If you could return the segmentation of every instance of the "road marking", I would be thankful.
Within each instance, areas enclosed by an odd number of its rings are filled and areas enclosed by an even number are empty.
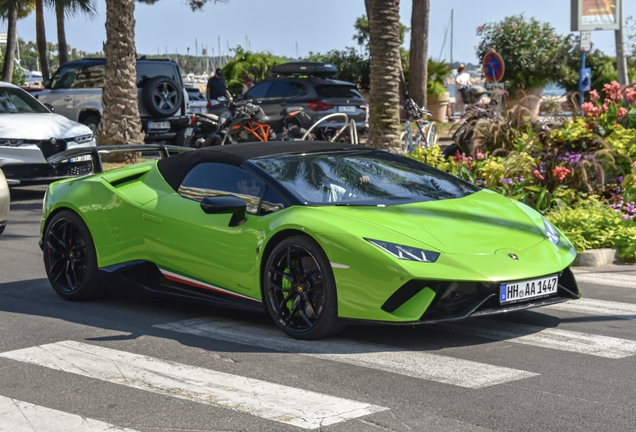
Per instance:
[[[599,316],[610,317],[615,319],[636,320],[636,305],[627,303],[582,298],[578,300],[573,300],[566,302],[542,307],[542,309],[551,309],[564,311],[568,312]]]
[[[575,278],[577,282],[619,287],[630,288],[636,288],[636,276],[632,275],[624,275],[613,273],[579,271],[575,271]]]
[[[157,325],[153,327],[205,337],[292,353],[344,363],[462,387],[476,389],[541,375],[536,373],[481,363],[437,354],[415,351],[407,351],[385,346],[334,339],[318,341],[303,341],[290,339],[275,328],[243,323],[239,321],[209,318],[199,318],[190,320]]]
[[[100,421],[56,410],[9,398],[0,396],[0,432],[136,432],[135,430],[127,428],[118,428],[110,424]]]
[[[440,327],[456,333],[468,334],[489,339],[505,341],[558,350],[615,359],[624,358],[636,354],[636,342],[629,340],[558,329],[490,320],[480,320],[472,325],[456,324],[441,325]]]
[[[386,410],[387,408],[331,396],[263,381],[158,359],[150,357],[73,341],[64,341],[0,354],[2,357],[76,374],[151,392],[210,405],[218,406],[307,429],[314,429],[351,419]]]

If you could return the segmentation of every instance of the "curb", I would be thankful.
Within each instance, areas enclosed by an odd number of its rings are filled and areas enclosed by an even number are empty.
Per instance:
[[[607,248],[595,249],[585,251],[577,255],[572,265],[578,267],[600,267],[614,264],[617,260],[616,255],[618,250]]]

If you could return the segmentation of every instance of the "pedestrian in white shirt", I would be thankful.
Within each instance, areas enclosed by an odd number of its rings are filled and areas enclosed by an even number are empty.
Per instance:
[[[460,64],[457,70],[457,75],[455,79],[455,103],[453,113],[459,112],[462,117],[469,100],[469,88],[471,84],[470,76],[465,70],[465,64]]]

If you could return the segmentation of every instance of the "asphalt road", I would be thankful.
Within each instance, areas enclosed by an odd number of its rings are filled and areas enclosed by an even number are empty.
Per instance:
[[[264,431],[297,431],[305,429],[337,431],[464,431],[480,430],[517,431],[621,431],[636,430],[636,267],[624,266],[598,270],[577,270],[584,299],[553,308],[521,312],[494,318],[468,320],[457,324],[410,327],[349,327],[337,338],[304,344],[284,337],[264,315],[248,314],[112,291],[99,301],[67,302],[56,295],[46,279],[38,242],[43,188],[14,189],[8,226],[0,241],[0,431]]]

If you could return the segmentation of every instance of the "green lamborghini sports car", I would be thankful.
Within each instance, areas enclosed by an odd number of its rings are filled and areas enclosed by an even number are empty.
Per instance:
[[[570,242],[539,213],[520,203],[403,156],[364,146],[312,141],[308,142],[250,143],[202,149],[102,172],[98,153],[106,148],[69,151],[57,156],[57,162],[92,159],[96,172],[83,178],[63,180],[50,185],[44,200],[41,239],[46,273],[55,291],[69,301],[91,298],[108,286],[135,288],[191,300],[269,313],[280,329],[293,338],[314,339],[334,334],[348,323],[421,324],[520,310],[579,298],[579,290],[570,267],[576,254]]]

